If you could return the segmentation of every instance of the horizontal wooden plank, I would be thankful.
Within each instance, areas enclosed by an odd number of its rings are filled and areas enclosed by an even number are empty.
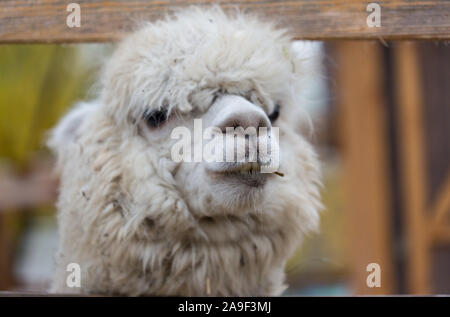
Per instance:
[[[0,297],[109,297],[105,295],[95,295],[75,294],[59,293],[57,294],[45,292],[33,291],[0,291]]]
[[[381,27],[369,27],[366,22],[368,14],[366,8],[369,1],[341,0],[292,0],[288,1],[228,0],[186,0],[139,0],[125,1],[111,0],[107,1],[93,0],[64,1],[60,0],[1,0],[0,5],[0,43],[51,42],[104,42],[117,40],[125,33],[133,29],[138,21],[155,20],[170,10],[191,5],[205,5],[217,2],[226,9],[237,7],[245,11],[256,12],[279,22],[282,26],[289,27],[298,39],[326,40],[331,39],[376,39],[381,38],[385,40],[400,39],[450,39],[450,0],[433,1],[429,0],[413,1],[404,0],[376,1],[381,7]],[[69,2],[79,3],[81,10],[81,28],[69,28],[66,24],[66,19],[70,12],[65,11]]]
[[[19,291],[0,291],[0,297],[91,297],[95,298],[104,297],[113,297],[115,296],[101,295],[97,295],[75,294],[67,294],[57,293],[57,294],[42,292]],[[416,297],[420,297],[413,295],[385,295],[382,297],[398,297],[405,298]],[[444,295],[428,295],[428,297],[443,297],[449,295]],[[155,297],[155,300],[158,300],[157,297]],[[115,297],[121,297],[120,295]]]
[[[430,213],[433,218],[431,222],[432,228],[437,230],[441,225],[446,223],[445,218],[446,214],[450,218],[450,171],[446,177],[446,178],[444,183],[441,188],[433,205],[432,209]],[[449,236],[450,238],[450,233]]]
[[[56,201],[57,195],[57,186],[58,182],[52,173],[51,166],[44,166],[39,169],[33,170],[29,174],[20,176],[0,173],[0,214],[12,210],[18,210],[23,208],[36,207],[46,205],[52,205]]]

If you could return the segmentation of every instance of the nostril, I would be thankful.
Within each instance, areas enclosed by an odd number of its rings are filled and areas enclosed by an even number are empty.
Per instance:
[[[219,127],[223,133],[226,133],[226,129],[229,128],[235,129],[238,128],[243,128],[244,130],[250,127],[252,127],[257,130],[262,127],[269,128],[271,127],[271,123],[264,115],[259,113],[255,111],[255,113],[247,114],[249,113],[244,113],[236,114],[232,117],[227,118],[220,123]]]
[[[261,118],[257,127],[258,128],[264,127],[269,128],[271,125],[270,121],[267,119],[263,117],[264,118]]]
[[[227,128],[230,128],[235,129],[241,126],[242,124],[241,120],[239,120],[236,118],[228,118],[222,122],[223,123],[219,125],[220,130],[221,128],[222,133],[226,133]]]

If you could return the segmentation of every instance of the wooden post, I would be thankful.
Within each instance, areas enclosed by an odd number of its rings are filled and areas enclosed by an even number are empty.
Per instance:
[[[0,212],[0,291],[8,289],[11,283],[11,270],[10,253],[8,239],[5,220],[5,215]]]
[[[445,220],[445,216],[450,212],[450,172],[449,172],[439,192],[432,208],[431,209],[430,214],[432,218],[431,225],[431,231],[433,241],[437,243],[450,243],[450,229],[447,224]]]
[[[406,236],[407,264],[407,279],[409,292],[416,294],[426,294],[430,292],[429,279],[430,258],[429,253],[430,232],[428,220],[425,216],[425,210],[427,181],[425,172],[424,127],[422,106],[423,102],[416,43],[410,42],[400,42],[395,45],[394,55],[395,73],[398,89],[396,100],[399,110],[398,121],[401,167],[404,209]]]
[[[385,93],[383,89],[384,75],[383,71],[384,67],[382,49],[379,43],[372,42],[343,41],[333,44],[334,58],[336,62],[336,75],[334,79],[336,83],[336,99],[340,121],[340,135],[343,148],[344,167],[347,208],[346,217],[348,226],[349,242],[348,246],[350,259],[352,284],[355,292],[359,294],[387,294],[392,293],[394,288],[393,273],[393,267],[390,254],[391,235],[389,183],[389,175],[387,161],[388,151],[386,131],[387,121]],[[366,283],[367,276],[371,273],[366,271],[367,265],[374,262],[381,266],[381,288],[369,288]]]

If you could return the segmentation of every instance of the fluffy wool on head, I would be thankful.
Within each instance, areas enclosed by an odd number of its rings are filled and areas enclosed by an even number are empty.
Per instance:
[[[131,295],[221,295],[228,296],[279,295],[284,289],[284,264],[307,233],[317,229],[319,221],[318,211],[321,207],[319,194],[320,178],[319,164],[314,149],[300,133],[298,127],[302,120],[302,105],[297,93],[311,70],[292,49],[292,40],[286,31],[252,15],[238,12],[225,13],[217,7],[207,9],[193,8],[178,12],[156,22],[147,24],[123,40],[105,66],[101,78],[101,91],[97,100],[79,105],[66,115],[55,129],[48,143],[57,155],[61,178],[58,213],[60,239],[52,291]],[[170,138],[171,129],[181,125],[193,130],[193,119],[214,117],[212,110],[218,95],[230,95],[243,98],[269,115],[279,104],[280,116],[273,126],[279,127],[280,169],[285,176],[268,175],[265,185],[248,189],[240,183],[220,181],[210,176],[201,162],[175,162],[171,157],[171,148],[175,141]],[[165,108],[169,118],[163,126],[153,129],[143,123],[144,113]],[[66,267],[69,263],[79,263],[81,268],[81,288],[68,288]]]

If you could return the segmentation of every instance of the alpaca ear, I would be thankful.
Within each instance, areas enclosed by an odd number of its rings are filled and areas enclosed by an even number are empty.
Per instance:
[[[88,115],[90,115],[93,111],[96,108],[94,104],[88,103],[79,103],[63,117],[56,127],[51,131],[50,137],[47,143],[48,147],[56,153],[65,148],[75,143],[78,138],[80,134],[80,128]]]
[[[321,42],[303,41],[293,41],[290,48],[292,53],[290,55],[291,61],[295,66],[295,72],[307,80],[312,76],[319,74],[322,69],[323,49],[323,45]]]

